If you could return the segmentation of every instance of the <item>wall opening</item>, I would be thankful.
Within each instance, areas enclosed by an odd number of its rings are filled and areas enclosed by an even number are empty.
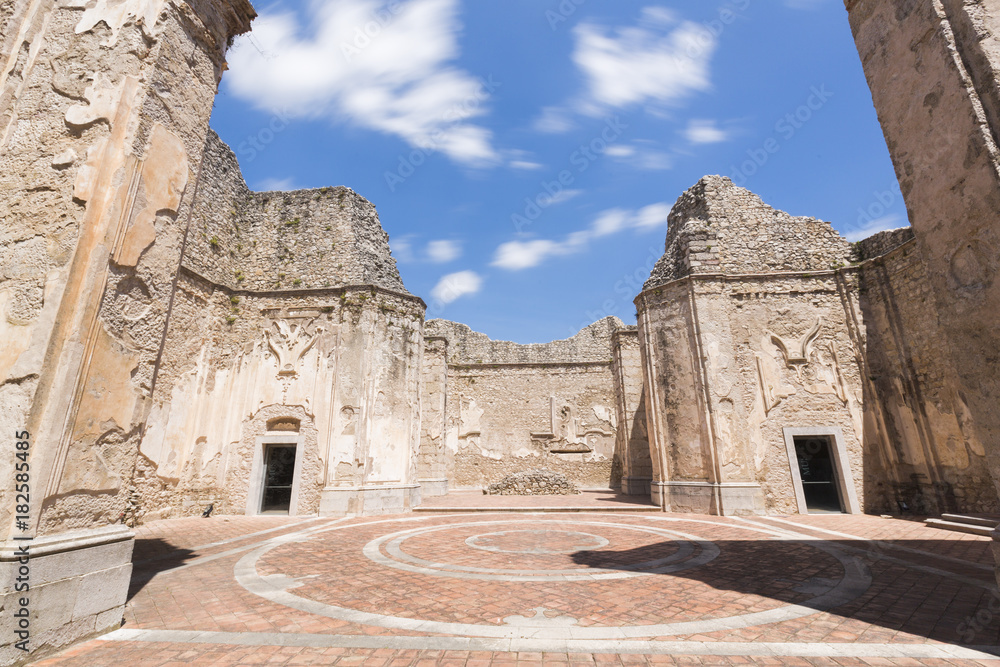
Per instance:
[[[295,515],[299,514],[298,499],[305,442],[303,435],[295,433],[273,433],[256,438],[245,509],[246,515],[272,514]]]
[[[265,446],[260,514],[290,514],[295,465],[296,453],[296,444],[270,444]]]
[[[785,427],[783,432],[797,508],[800,514],[819,513],[846,513],[855,514],[861,512],[844,437],[841,429],[836,426],[822,427]]]
[[[839,483],[828,436],[799,436],[793,438],[804,498],[809,513],[840,513],[844,510],[839,491]]]

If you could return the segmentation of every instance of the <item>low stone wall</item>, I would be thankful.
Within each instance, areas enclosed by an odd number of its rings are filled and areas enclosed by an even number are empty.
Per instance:
[[[565,476],[555,472],[546,470],[530,470],[505,476],[501,481],[491,484],[483,493],[487,495],[569,495],[581,493],[574,484]]]

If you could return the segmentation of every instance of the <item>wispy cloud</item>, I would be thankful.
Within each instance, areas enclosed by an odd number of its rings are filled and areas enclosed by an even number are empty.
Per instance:
[[[570,112],[559,107],[544,107],[541,114],[535,121],[533,125],[535,130],[548,134],[559,134],[567,132],[573,129],[576,126],[572,119]]]
[[[291,176],[286,178],[265,178],[257,182],[256,187],[257,191],[287,191],[299,189]]]
[[[482,284],[482,278],[476,273],[472,271],[462,271],[443,276],[431,291],[431,296],[434,301],[443,305],[448,304],[463,296],[475,294],[480,291]]]
[[[619,162],[626,164],[636,169],[644,171],[653,171],[669,169],[673,166],[673,159],[670,153],[659,148],[657,143],[649,140],[638,140],[631,144],[622,144],[610,146],[604,153]]]
[[[253,34],[240,39],[228,55],[229,71],[225,79],[230,92],[259,108],[298,118],[323,118],[350,123],[401,138],[413,147],[436,149],[461,164],[482,166],[499,161],[490,131],[469,121],[485,113],[485,95],[482,82],[452,64],[458,55],[458,0],[409,0],[390,5],[391,11],[375,0],[334,0],[306,3],[306,17],[289,12],[264,12],[255,20]]]
[[[542,169],[544,165],[536,162],[524,160],[512,160],[509,164],[509,166],[515,169],[532,171]]]
[[[896,229],[907,226],[906,222],[897,214],[891,214],[881,218],[875,219],[863,226],[852,229],[845,232],[844,235],[847,241],[854,242],[862,240],[882,231]]]
[[[719,143],[725,141],[729,138],[729,134],[724,130],[719,128],[714,120],[709,120],[693,119],[689,123],[684,133],[685,138],[690,142],[694,144],[704,144]]]
[[[646,9],[638,26],[609,29],[590,23],[579,24],[574,30],[575,46],[572,58],[587,80],[587,94],[582,108],[592,115],[598,115],[609,107],[619,108],[648,103],[674,104],[694,92],[708,89],[710,85],[709,63],[716,46],[716,39],[704,26],[688,21],[679,22],[671,12],[651,7]]]
[[[434,263],[445,263],[453,261],[462,255],[461,245],[457,242],[452,240],[434,240],[427,244],[426,252],[429,260]]]
[[[524,241],[518,240],[507,242],[500,245],[495,252],[492,265],[507,270],[516,271],[534,267],[552,257],[568,255],[585,250],[591,240],[617,233],[629,229],[635,229],[643,231],[665,226],[670,209],[668,204],[660,202],[635,210],[612,208],[599,213],[587,229],[570,233],[561,241],[538,239]]]

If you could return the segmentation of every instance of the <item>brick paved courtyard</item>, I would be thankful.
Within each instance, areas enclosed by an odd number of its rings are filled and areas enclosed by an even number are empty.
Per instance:
[[[123,629],[36,663],[40,665],[418,665],[611,664],[968,665],[990,662],[1000,643],[1000,612],[989,539],[926,527],[920,521],[844,515],[732,518],[639,512],[576,511],[570,512],[447,512],[443,512],[349,519],[223,516],[159,521],[138,528],[133,581]]]

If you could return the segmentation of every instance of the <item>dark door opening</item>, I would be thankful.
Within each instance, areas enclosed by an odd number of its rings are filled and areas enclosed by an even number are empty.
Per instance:
[[[843,512],[837,476],[828,437],[802,436],[794,438],[795,449],[803,490],[808,511],[820,513],[828,512],[837,513]]]
[[[264,452],[264,479],[260,514],[288,514],[290,509],[296,449],[296,445],[282,445],[267,445]]]

